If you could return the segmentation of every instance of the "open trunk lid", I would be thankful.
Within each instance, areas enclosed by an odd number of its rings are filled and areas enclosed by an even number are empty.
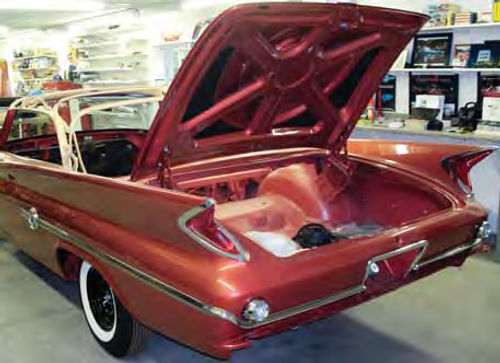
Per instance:
[[[427,16],[402,11],[345,4],[293,3],[261,3],[238,6],[229,9],[212,22],[185,60],[163,101],[138,160],[132,178],[137,179],[141,174],[151,172],[163,158],[166,149],[172,165],[213,157],[252,151],[301,146],[330,148],[334,154],[343,148],[357,120],[385,74],[408,42],[427,20]]]

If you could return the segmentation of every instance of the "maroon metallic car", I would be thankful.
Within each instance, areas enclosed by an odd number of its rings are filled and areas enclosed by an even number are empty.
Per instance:
[[[63,278],[79,281],[83,309],[92,334],[104,348],[117,357],[135,351],[144,343],[150,329],[215,357],[228,358],[232,351],[250,346],[250,341],[327,316],[387,292],[451,265],[456,267],[481,248],[488,233],[485,210],[474,201],[467,172],[493,150],[463,145],[441,145],[347,139],[366,105],[397,56],[428,18],[418,14],[363,6],[302,3],[241,5],[225,12],[209,26],[190,53],[165,96],[157,89],[74,90],[18,100],[9,108],[0,136],[0,227],[2,235]]]

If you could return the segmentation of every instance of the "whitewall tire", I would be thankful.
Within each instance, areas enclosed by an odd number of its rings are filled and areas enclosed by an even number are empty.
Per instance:
[[[121,357],[139,351],[145,344],[149,335],[149,330],[131,317],[115,295],[111,287],[101,274],[89,263],[85,261],[81,264],[79,279],[81,303],[86,320],[91,332],[100,345],[111,354],[117,357]]]

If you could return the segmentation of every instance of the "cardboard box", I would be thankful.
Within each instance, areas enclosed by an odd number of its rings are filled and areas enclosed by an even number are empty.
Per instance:
[[[443,119],[443,113],[445,101],[445,95],[416,95],[416,100],[415,107],[424,108],[439,109],[440,111],[436,119],[441,120]]]
[[[484,97],[483,100],[482,116],[482,120],[487,121],[495,121],[500,122],[500,98],[494,97]]]

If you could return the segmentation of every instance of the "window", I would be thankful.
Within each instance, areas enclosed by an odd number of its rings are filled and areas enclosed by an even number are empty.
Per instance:
[[[18,110],[16,114],[12,127],[9,134],[9,141],[12,140],[29,138],[39,136],[43,136],[55,134],[55,129],[51,119],[47,114],[41,112]]]
[[[148,130],[150,127],[159,108],[159,101],[153,101],[148,97],[142,97],[145,95],[124,95],[110,96],[106,96],[77,98],[69,101],[62,105],[59,109],[59,114],[69,123],[73,118],[74,128],[78,131],[101,130],[126,129],[131,129]],[[83,114],[78,121],[78,113]],[[144,98],[144,102],[140,101]]]

